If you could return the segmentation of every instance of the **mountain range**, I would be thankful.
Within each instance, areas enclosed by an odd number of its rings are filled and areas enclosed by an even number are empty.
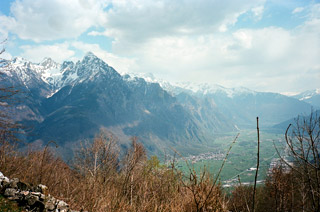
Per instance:
[[[214,142],[214,138],[222,133],[255,127],[255,117],[260,116],[261,127],[267,128],[303,113],[309,113],[311,107],[316,101],[308,102],[314,98],[294,97],[290,97],[275,93],[258,92],[243,88],[226,88],[217,85],[186,83],[177,83],[173,84],[155,79],[152,75],[134,74],[120,74],[105,62],[89,52],[84,57],[81,61],[74,62],[68,61],[59,64],[47,57],[40,63],[34,63],[19,57],[4,62],[8,65],[0,67],[1,77],[1,86],[14,86],[20,91],[18,96],[21,100],[15,107],[15,119],[25,125],[26,141],[31,142],[41,142],[46,143],[51,140],[55,141],[61,146],[71,149],[77,145],[79,141],[92,138],[101,128],[105,128],[114,133],[119,139],[123,148],[127,147],[131,136],[138,136],[150,152],[158,154],[170,146],[185,148]]]
[[[306,102],[310,104],[314,107],[316,108],[320,108],[320,89],[314,89],[316,90],[311,90],[305,91],[299,94],[292,96],[293,97],[302,101]]]

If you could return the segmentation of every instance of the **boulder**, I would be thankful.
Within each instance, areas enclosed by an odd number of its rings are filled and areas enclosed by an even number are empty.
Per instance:
[[[16,195],[17,191],[16,189],[12,188],[7,188],[4,193],[4,196],[7,197],[12,197]]]
[[[30,194],[26,196],[26,200],[29,206],[33,206],[38,200],[39,202],[39,197],[35,195],[31,194],[33,193],[28,193]]]
[[[61,211],[61,210],[65,210],[69,209],[69,205],[63,201],[58,201],[57,208],[58,209]]]
[[[21,181],[17,178],[14,178],[10,180],[10,187],[13,188],[18,189],[18,183]]]
[[[37,190],[43,194],[46,195],[48,194],[48,187],[44,185],[40,184],[39,184],[37,188],[39,188]]]

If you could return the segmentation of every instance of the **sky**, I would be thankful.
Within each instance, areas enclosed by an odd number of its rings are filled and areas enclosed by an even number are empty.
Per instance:
[[[44,57],[50,57],[60,63],[66,60],[78,61],[90,50],[120,73],[151,73],[156,77],[172,82],[181,82],[212,83],[227,87],[246,87],[252,90],[292,94],[320,87],[320,0],[156,0],[0,0],[0,40],[7,40],[2,46],[7,50],[1,57],[9,59],[18,55],[34,62],[41,62]]]

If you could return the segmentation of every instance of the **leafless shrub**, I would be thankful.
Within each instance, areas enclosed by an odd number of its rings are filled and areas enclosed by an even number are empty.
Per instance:
[[[283,162],[299,175],[300,181],[302,186],[304,187],[303,192],[311,202],[309,206],[311,210],[316,211],[320,211],[320,156],[319,152],[320,144],[320,119],[319,112],[312,111],[309,117],[303,117],[299,116],[295,121],[294,125],[289,125],[286,131],[285,136],[286,142],[289,149],[289,154],[290,158],[293,162],[293,164],[288,162],[286,158],[282,158]]]

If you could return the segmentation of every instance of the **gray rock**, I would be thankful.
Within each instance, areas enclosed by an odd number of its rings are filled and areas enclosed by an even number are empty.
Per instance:
[[[7,187],[11,187],[9,185],[9,179],[7,177],[3,177],[0,182],[0,193],[4,193],[4,192]]]
[[[43,194],[40,195],[40,199],[41,201],[45,200],[46,196]]]
[[[11,188],[7,188],[4,193],[4,196],[8,197],[12,197],[16,195],[17,191],[16,189]]]
[[[47,194],[48,188],[47,186],[40,184],[38,186],[38,191],[44,194]]]
[[[13,188],[18,189],[18,183],[21,181],[17,178],[14,178],[10,180],[10,187]]]
[[[30,194],[26,196],[26,198],[28,205],[33,206],[39,199],[39,197],[31,194],[30,192]]]
[[[56,207],[55,208],[56,202],[55,198],[50,196],[49,194],[45,202],[45,209],[52,210],[54,210]]]
[[[52,211],[59,212],[77,212],[79,211],[69,210],[69,206],[66,202],[59,200],[55,199],[54,197],[49,194],[47,194],[48,190],[47,186],[41,184],[35,187],[32,187],[28,184],[21,182],[18,178],[14,178],[10,180],[6,177],[0,172],[0,194],[3,194],[3,196],[10,200],[14,200],[18,202],[28,211],[41,212],[54,212]]]
[[[10,182],[9,178],[5,177],[2,178],[2,183],[1,181],[2,185],[9,184]]]
[[[41,193],[39,192],[31,192],[31,194],[39,197],[41,196]]]
[[[60,209],[60,211],[63,210],[65,210],[69,208],[69,205],[63,201],[58,201],[57,208],[58,209]]]
[[[55,209],[55,205],[51,202],[46,202],[45,205],[45,209],[52,210],[54,210]]]

